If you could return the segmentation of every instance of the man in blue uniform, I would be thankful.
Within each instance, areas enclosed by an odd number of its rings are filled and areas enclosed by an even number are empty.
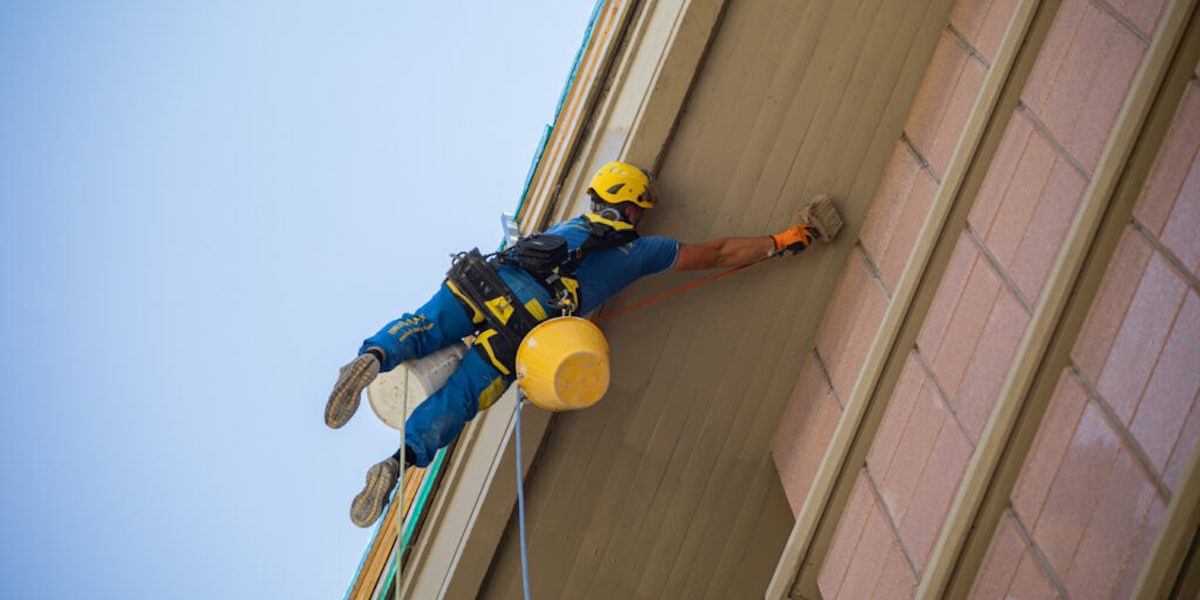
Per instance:
[[[393,321],[362,343],[358,357],[342,368],[326,406],[325,421],[332,428],[342,427],[358,408],[362,391],[379,372],[393,369],[405,360],[421,357],[475,334],[472,346],[445,385],[417,407],[405,424],[405,447],[369,469],[364,489],[355,497],[351,507],[351,521],[364,528],[377,521],[404,466],[428,466],[437,450],[449,444],[478,412],[492,405],[514,380],[510,356],[515,352],[490,324],[478,297],[466,292],[461,281],[450,276],[424,306]],[[645,210],[654,207],[650,173],[626,163],[610,162],[596,172],[588,190],[594,212],[560,223],[544,233],[563,238],[576,259],[556,287],[510,261],[493,261],[492,269],[515,298],[537,322],[561,313],[560,296],[566,295],[578,314],[587,314],[637,279],[671,270],[680,271],[736,266],[779,252],[804,250],[817,238],[829,239],[817,224],[797,224],[780,234],[759,237],[728,237],[691,245],[661,236],[636,236],[636,228]]]

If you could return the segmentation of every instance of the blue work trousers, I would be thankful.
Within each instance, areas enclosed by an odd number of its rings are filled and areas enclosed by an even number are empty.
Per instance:
[[[445,385],[420,404],[408,418],[405,425],[405,441],[409,463],[423,468],[433,460],[437,450],[452,442],[466,425],[480,410],[489,406],[501,396],[513,380],[511,375],[502,373],[475,350],[470,349]],[[489,327],[480,314],[469,314],[444,282],[431,299],[414,313],[407,313],[386,325],[377,333],[363,342],[359,355],[374,347],[383,350],[385,355],[380,371],[390,371],[406,360],[427,355]],[[497,271],[522,304],[534,299],[542,308],[541,316],[549,314],[549,293],[528,274],[512,267],[502,266]],[[396,452],[398,459],[405,449]]]

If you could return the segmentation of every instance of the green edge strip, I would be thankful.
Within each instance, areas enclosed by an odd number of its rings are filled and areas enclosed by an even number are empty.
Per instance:
[[[416,500],[409,510],[410,514],[418,515],[423,512],[432,490],[433,483],[436,479],[442,465],[447,450],[443,447],[438,453],[433,463],[426,471]],[[401,557],[402,550],[407,547],[415,528],[418,518],[406,519],[407,523],[400,546],[396,553],[396,560],[391,562],[384,580],[384,584],[379,588],[385,596],[393,583],[396,571],[396,566]]]

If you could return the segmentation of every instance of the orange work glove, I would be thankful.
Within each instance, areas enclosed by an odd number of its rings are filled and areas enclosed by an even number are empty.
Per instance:
[[[797,224],[783,232],[771,236],[775,245],[775,252],[778,253],[786,251],[794,254],[803,250],[809,246],[818,234],[817,230],[812,226],[807,224]]]

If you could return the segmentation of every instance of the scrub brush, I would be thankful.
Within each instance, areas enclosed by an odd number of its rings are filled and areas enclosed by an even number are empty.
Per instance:
[[[809,224],[816,228],[822,242],[830,242],[838,234],[844,223],[836,208],[830,198],[824,194],[818,194],[802,210]]]

